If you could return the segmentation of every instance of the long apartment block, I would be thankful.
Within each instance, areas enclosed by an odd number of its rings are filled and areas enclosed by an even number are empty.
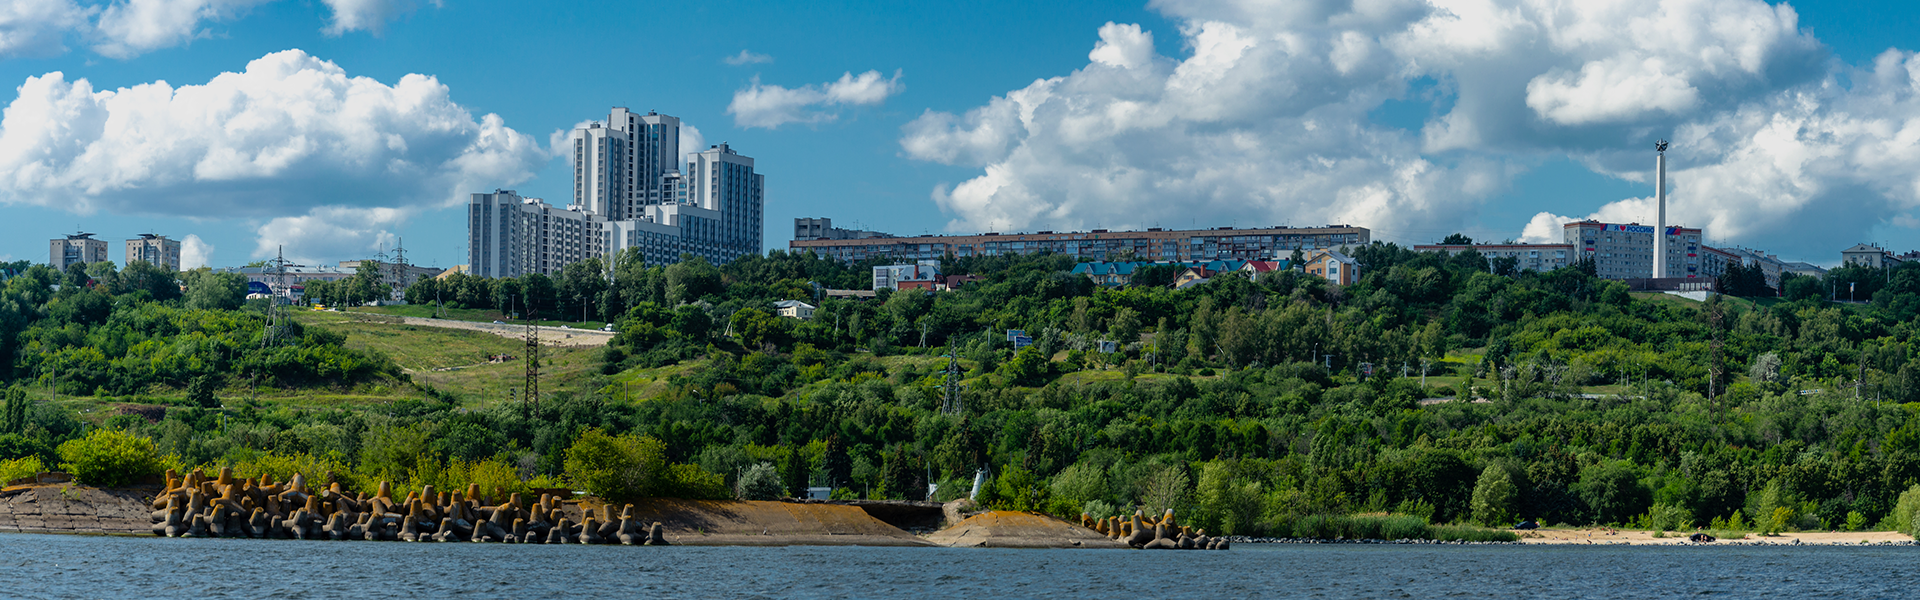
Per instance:
[[[951,254],[957,257],[1050,253],[1102,260],[1149,260],[1186,261],[1224,259],[1263,260],[1288,257],[1295,249],[1310,251],[1365,245],[1371,242],[1369,229],[1344,225],[1299,228],[1287,227],[1240,229],[1230,227],[1196,230],[1149,229],[1142,231],[1112,231],[1100,228],[1082,232],[984,233],[973,235],[936,235],[901,237],[856,237],[802,223],[811,219],[796,219],[796,232],[814,233],[817,237],[791,240],[789,251],[806,251],[848,262],[884,257],[903,259],[932,259]]]

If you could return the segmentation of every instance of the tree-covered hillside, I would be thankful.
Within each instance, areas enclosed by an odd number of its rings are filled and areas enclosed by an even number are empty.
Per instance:
[[[1414,514],[1438,522],[1508,523],[1514,520],[1773,529],[1908,527],[1919,504],[1920,456],[1920,384],[1914,336],[1920,305],[1920,264],[1887,271],[1843,267],[1824,280],[1788,279],[1786,297],[1686,299],[1637,293],[1579,266],[1538,274],[1470,253],[1446,257],[1377,243],[1353,250],[1365,276],[1343,288],[1300,273],[1223,274],[1192,288],[1099,288],[1057,256],[949,258],[944,272],[985,278],[952,292],[883,292],[874,299],[825,298],[820,290],[863,287],[869,267],[779,251],[717,267],[695,260],[646,269],[634,254],[571,266],[559,276],[493,280],[457,275],[414,285],[409,300],[546,318],[611,320],[619,330],[597,378],[543,394],[536,406],[420,389],[417,401],[313,411],[269,404],[219,410],[174,408],[156,423],[139,416],[61,415],[39,406],[11,438],[45,451],[89,422],[150,437],[182,464],[326,460],[349,485],[384,478],[430,484],[477,464],[584,485],[590,471],[568,458],[583,434],[632,437],[683,469],[665,489],[715,489],[685,482],[771,472],[790,490],[825,484],[859,496],[919,499],[938,482],[937,500],[965,494],[977,470],[989,472],[984,502],[1063,514],[1175,508],[1216,533],[1287,534],[1309,516],[1375,512]],[[184,299],[94,283],[104,307],[87,314],[71,284],[54,291],[15,279],[7,287],[11,381],[30,386],[48,380],[62,356],[98,347],[102,374],[87,382],[117,395],[128,385],[190,386],[195,376],[283,377],[264,360],[288,351],[358,355],[366,367],[283,376],[284,385],[351,385],[354,377],[394,377],[383,358],[347,351],[353,344],[311,329],[284,348],[243,350],[238,359],[165,362],[152,357],[218,345],[210,332],[148,323],[260,323],[244,309],[198,307],[191,284]],[[776,317],[772,302],[801,299],[820,306],[810,321]],[[1726,289],[1770,294],[1750,273],[1736,273]],[[1823,292],[1850,286],[1865,303],[1835,304]],[[1015,352],[1008,329],[1026,330],[1035,344]]]

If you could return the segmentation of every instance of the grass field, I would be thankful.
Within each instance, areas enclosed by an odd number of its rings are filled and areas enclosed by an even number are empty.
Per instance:
[[[320,326],[346,335],[348,348],[371,350],[386,355],[403,368],[414,381],[482,405],[505,400],[508,388],[521,388],[524,383],[526,346],[519,340],[476,331],[415,326],[358,320],[341,313],[307,311],[294,313],[302,324]],[[599,372],[598,348],[570,348],[547,346],[542,349],[542,387],[547,390],[573,389]],[[487,357],[497,354],[511,355],[517,359],[499,363],[490,363]],[[408,390],[407,396],[418,395]]]

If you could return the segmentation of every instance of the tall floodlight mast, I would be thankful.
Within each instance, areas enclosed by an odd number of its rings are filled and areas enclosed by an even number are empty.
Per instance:
[[[1664,139],[1656,142],[1655,146],[1657,151],[1655,184],[1656,188],[1657,220],[1654,235],[1654,262],[1652,276],[1656,278],[1668,278],[1667,227],[1666,213],[1665,166],[1664,154],[1670,143]]]

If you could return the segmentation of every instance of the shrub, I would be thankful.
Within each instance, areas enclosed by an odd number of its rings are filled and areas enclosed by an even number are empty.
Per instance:
[[[1857,511],[1851,511],[1847,514],[1845,526],[1847,531],[1861,531],[1866,525],[1866,517],[1861,513]]]
[[[779,498],[784,491],[777,471],[771,463],[761,462],[744,469],[736,482],[735,496],[742,500],[773,500]]]
[[[1915,484],[1900,494],[1894,508],[1881,524],[1881,528],[1888,530],[1914,535],[1916,531],[1916,514],[1920,512],[1920,484]]]
[[[706,471],[697,465],[687,464],[672,464],[667,466],[656,480],[660,483],[645,496],[708,500],[721,500],[733,498],[732,491],[727,488],[724,476]]]
[[[253,454],[230,464],[236,477],[254,478],[268,474],[275,481],[289,481],[296,472],[305,477],[310,485],[323,485],[331,479],[344,479],[343,485],[355,490],[374,491],[352,477],[352,472],[347,466],[337,461],[304,453],[292,453],[286,454],[266,452]],[[372,482],[376,488],[378,482]]]
[[[68,441],[60,445],[57,451],[63,462],[63,468],[82,483],[100,487],[114,487],[161,474],[164,468],[156,446],[152,440],[122,431],[107,429],[96,429],[84,437]]]
[[[1637,526],[1654,531],[1670,531],[1690,529],[1693,524],[1693,516],[1690,510],[1681,507],[1664,504],[1655,504],[1638,521]]]
[[[26,457],[7,460],[0,460],[0,486],[12,480],[33,475],[45,470],[43,464],[37,456],[26,456]]]
[[[631,435],[611,436],[596,427],[583,432],[565,452],[564,469],[569,479],[589,493],[608,501],[617,502],[644,497],[659,486],[658,477],[665,469],[664,444],[654,438]]]
[[[16,433],[5,433],[0,435],[0,460],[9,460],[28,457],[48,456],[51,454],[43,443],[32,437]]]
[[[1111,504],[1102,500],[1089,500],[1082,505],[1081,512],[1089,516],[1094,519],[1103,519],[1114,516],[1119,516],[1120,510]]]

